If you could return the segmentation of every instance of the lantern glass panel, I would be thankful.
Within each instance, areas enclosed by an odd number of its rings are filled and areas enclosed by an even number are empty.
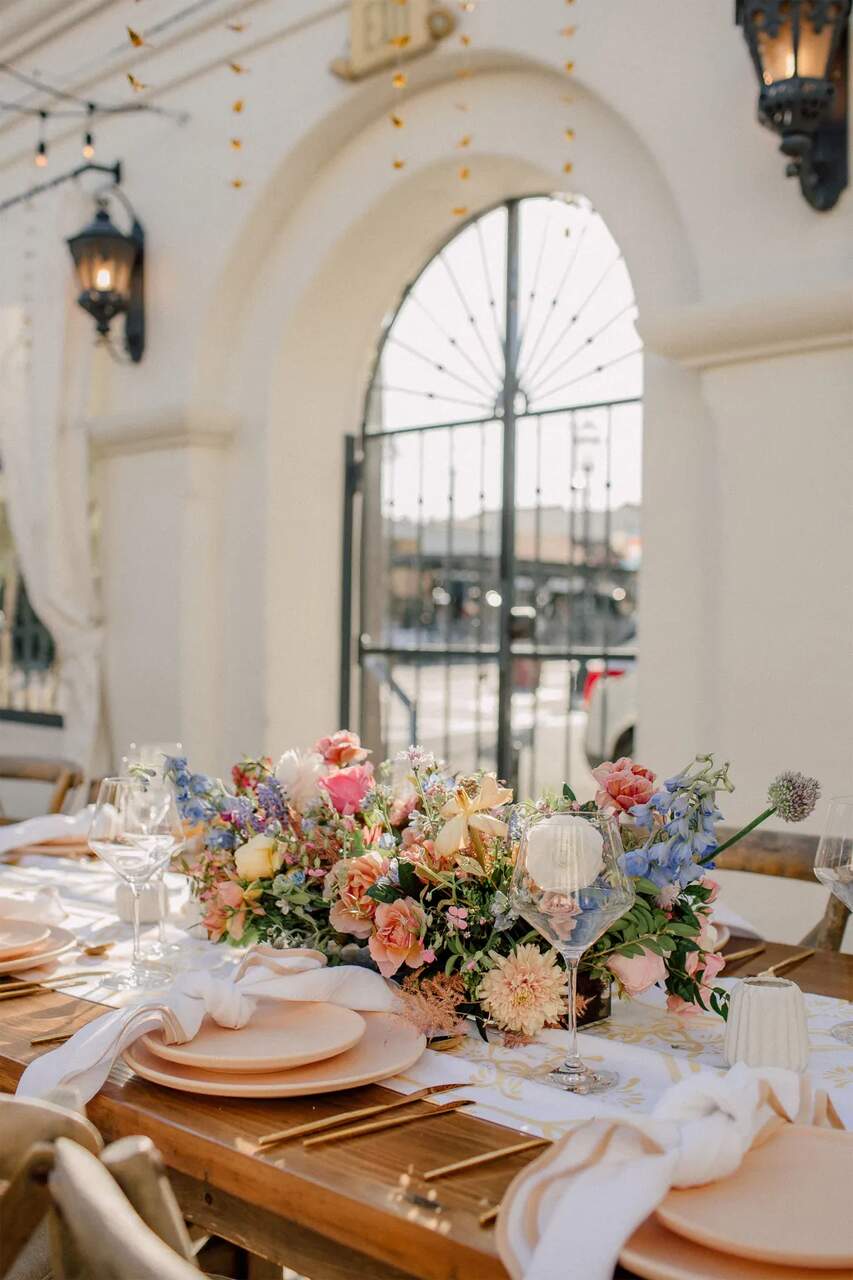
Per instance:
[[[105,239],[102,243],[90,242],[76,261],[82,290],[97,293],[115,293],[125,298],[129,296],[131,270],[136,254],[134,243],[117,238]]]
[[[822,79],[827,78],[833,41],[834,25],[831,20],[825,21],[819,33],[813,24],[815,6],[813,1],[804,5],[800,23],[800,33],[797,57],[797,74],[801,76]]]
[[[761,60],[764,84],[769,85],[792,78],[797,72],[797,62],[795,50],[793,27],[790,17],[786,17],[779,25],[778,30],[775,34],[770,34],[765,26],[757,31],[758,52]]]

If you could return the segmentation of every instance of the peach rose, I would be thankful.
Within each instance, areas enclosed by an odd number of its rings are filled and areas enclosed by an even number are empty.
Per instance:
[[[426,927],[426,918],[422,907],[412,899],[405,898],[390,904],[382,903],[378,905],[374,918],[375,931],[369,940],[369,950],[382,975],[387,978],[392,977],[403,964],[414,969],[426,961],[423,944]]]
[[[655,774],[624,756],[614,762],[605,762],[593,770],[593,776],[600,785],[595,797],[596,805],[601,809],[616,813],[627,812],[635,805],[648,803],[654,793]]]
[[[374,915],[378,904],[375,900],[367,896],[367,890],[381,877],[387,874],[389,867],[388,860],[377,852],[368,852],[356,858],[342,860],[333,867],[328,878],[329,892],[334,893],[336,888],[339,895],[330,910],[330,923],[339,932],[351,934],[357,937],[366,937],[372,932]]]
[[[327,764],[337,767],[342,767],[362,763],[371,752],[361,746],[360,739],[357,735],[349,731],[341,730],[330,736],[323,737],[315,744],[313,751],[319,754]]]
[[[319,785],[325,790],[334,809],[341,814],[350,816],[359,810],[365,797],[373,787],[373,774],[371,766],[355,765],[332,774],[321,780]]]
[[[719,895],[720,887],[719,883],[709,876],[704,876],[700,882],[703,887],[711,891],[710,897],[706,901],[706,907],[714,902]]]
[[[611,957],[607,966],[621,984],[625,992],[633,998],[666,978],[666,967],[662,957],[645,948],[642,955],[630,957],[616,955]]]
[[[690,1016],[695,1014],[700,1011],[697,1006],[691,1003],[684,1001],[682,997],[672,994],[668,994],[666,1004],[668,1012],[681,1016]]]

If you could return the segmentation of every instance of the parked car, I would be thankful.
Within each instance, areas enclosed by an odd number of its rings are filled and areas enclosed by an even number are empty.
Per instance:
[[[606,760],[615,760],[623,756],[631,756],[634,750],[638,705],[637,665],[619,664],[612,660],[606,668],[588,670],[584,686],[584,703],[587,713],[585,740],[585,752],[591,768]]]

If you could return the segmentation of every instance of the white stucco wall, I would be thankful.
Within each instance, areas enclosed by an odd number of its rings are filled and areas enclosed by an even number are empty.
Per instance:
[[[182,739],[200,765],[221,770],[234,755],[312,739],[336,720],[342,437],[355,429],[381,318],[451,227],[460,83],[469,104],[471,208],[522,192],[565,189],[563,128],[575,127],[573,187],[594,201],[623,250],[637,293],[646,358],[641,753],[666,773],[705,747],[733,760],[738,784],[729,816],[749,817],[771,774],[784,765],[815,771],[828,793],[853,792],[853,681],[848,674],[853,623],[850,403],[853,392],[853,192],[831,214],[817,215],[785,181],[773,138],[755,124],[755,80],[729,5],[697,0],[586,0],[576,6],[575,77],[563,77],[565,7],[550,0],[488,0],[470,20],[475,75],[461,83],[457,42],[411,66],[404,146],[386,123],[393,96],[386,74],[359,85],[343,84],[325,70],[346,39],[343,6],[292,0],[285,14],[271,1],[253,5],[245,55],[250,74],[235,80],[221,63],[235,45],[219,23],[172,47],[167,40],[142,65],[161,102],[188,110],[190,123],[117,119],[98,130],[102,155],[124,159],[128,193],[147,228],[149,346],[141,368],[120,368],[98,357],[96,410],[89,424],[97,459],[110,730],[118,751],[132,738]],[[0,198],[30,181],[31,131],[0,133]],[[229,102],[245,95],[243,191],[228,186]],[[65,38],[67,64],[83,60],[86,32]],[[51,149],[56,168],[73,159],[77,135]],[[115,59],[97,92],[124,92]],[[401,175],[389,163],[398,144],[408,158]]]

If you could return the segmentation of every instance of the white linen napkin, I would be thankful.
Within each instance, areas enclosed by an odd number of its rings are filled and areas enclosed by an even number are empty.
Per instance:
[[[496,1227],[499,1253],[513,1280],[611,1280],[623,1245],[673,1187],[690,1187],[720,1179],[734,1172],[751,1146],[785,1123],[804,1123],[843,1128],[825,1094],[814,1094],[807,1079],[780,1069],[755,1069],[738,1064],[724,1076],[701,1075],[673,1086],[647,1118],[598,1117],[583,1121],[517,1176],[504,1198]]]
[[[0,827],[0,854],[29,844],[38,844],[60,839],[77,839],[85,836],[89,833],[94,806],[90,805],[73,815],[63,814],[50,814],[36,817]]]
[[[63,1045],[30,1063],[23,1073],[16,1092],[19,1096],[42,1097],[57,1087],[74,1087],[85,1103],[99,1091],[119,1054],[142,1035],[161,1028],[168,1043],[184,1043],[195,1038],[207,1013],[221,1026],[238,1028],[248,1024],[259,997],[291,1001],[320,1001],[365,1011],[398,1011],[401,1002],[391,986],[377,973],[359,966],[328,967],[321,952],[305,949],[278,950],[260,945],[247,953],[239,965],[189,971],[179,976],[168,990],[93,1020]]]
[[[63,920],[67,914],[61,903],[58,891],[53,885],[34,891],[5,891],[0,894],[0,919],[19,919],[37,922],[44,924],[56,924]]]

